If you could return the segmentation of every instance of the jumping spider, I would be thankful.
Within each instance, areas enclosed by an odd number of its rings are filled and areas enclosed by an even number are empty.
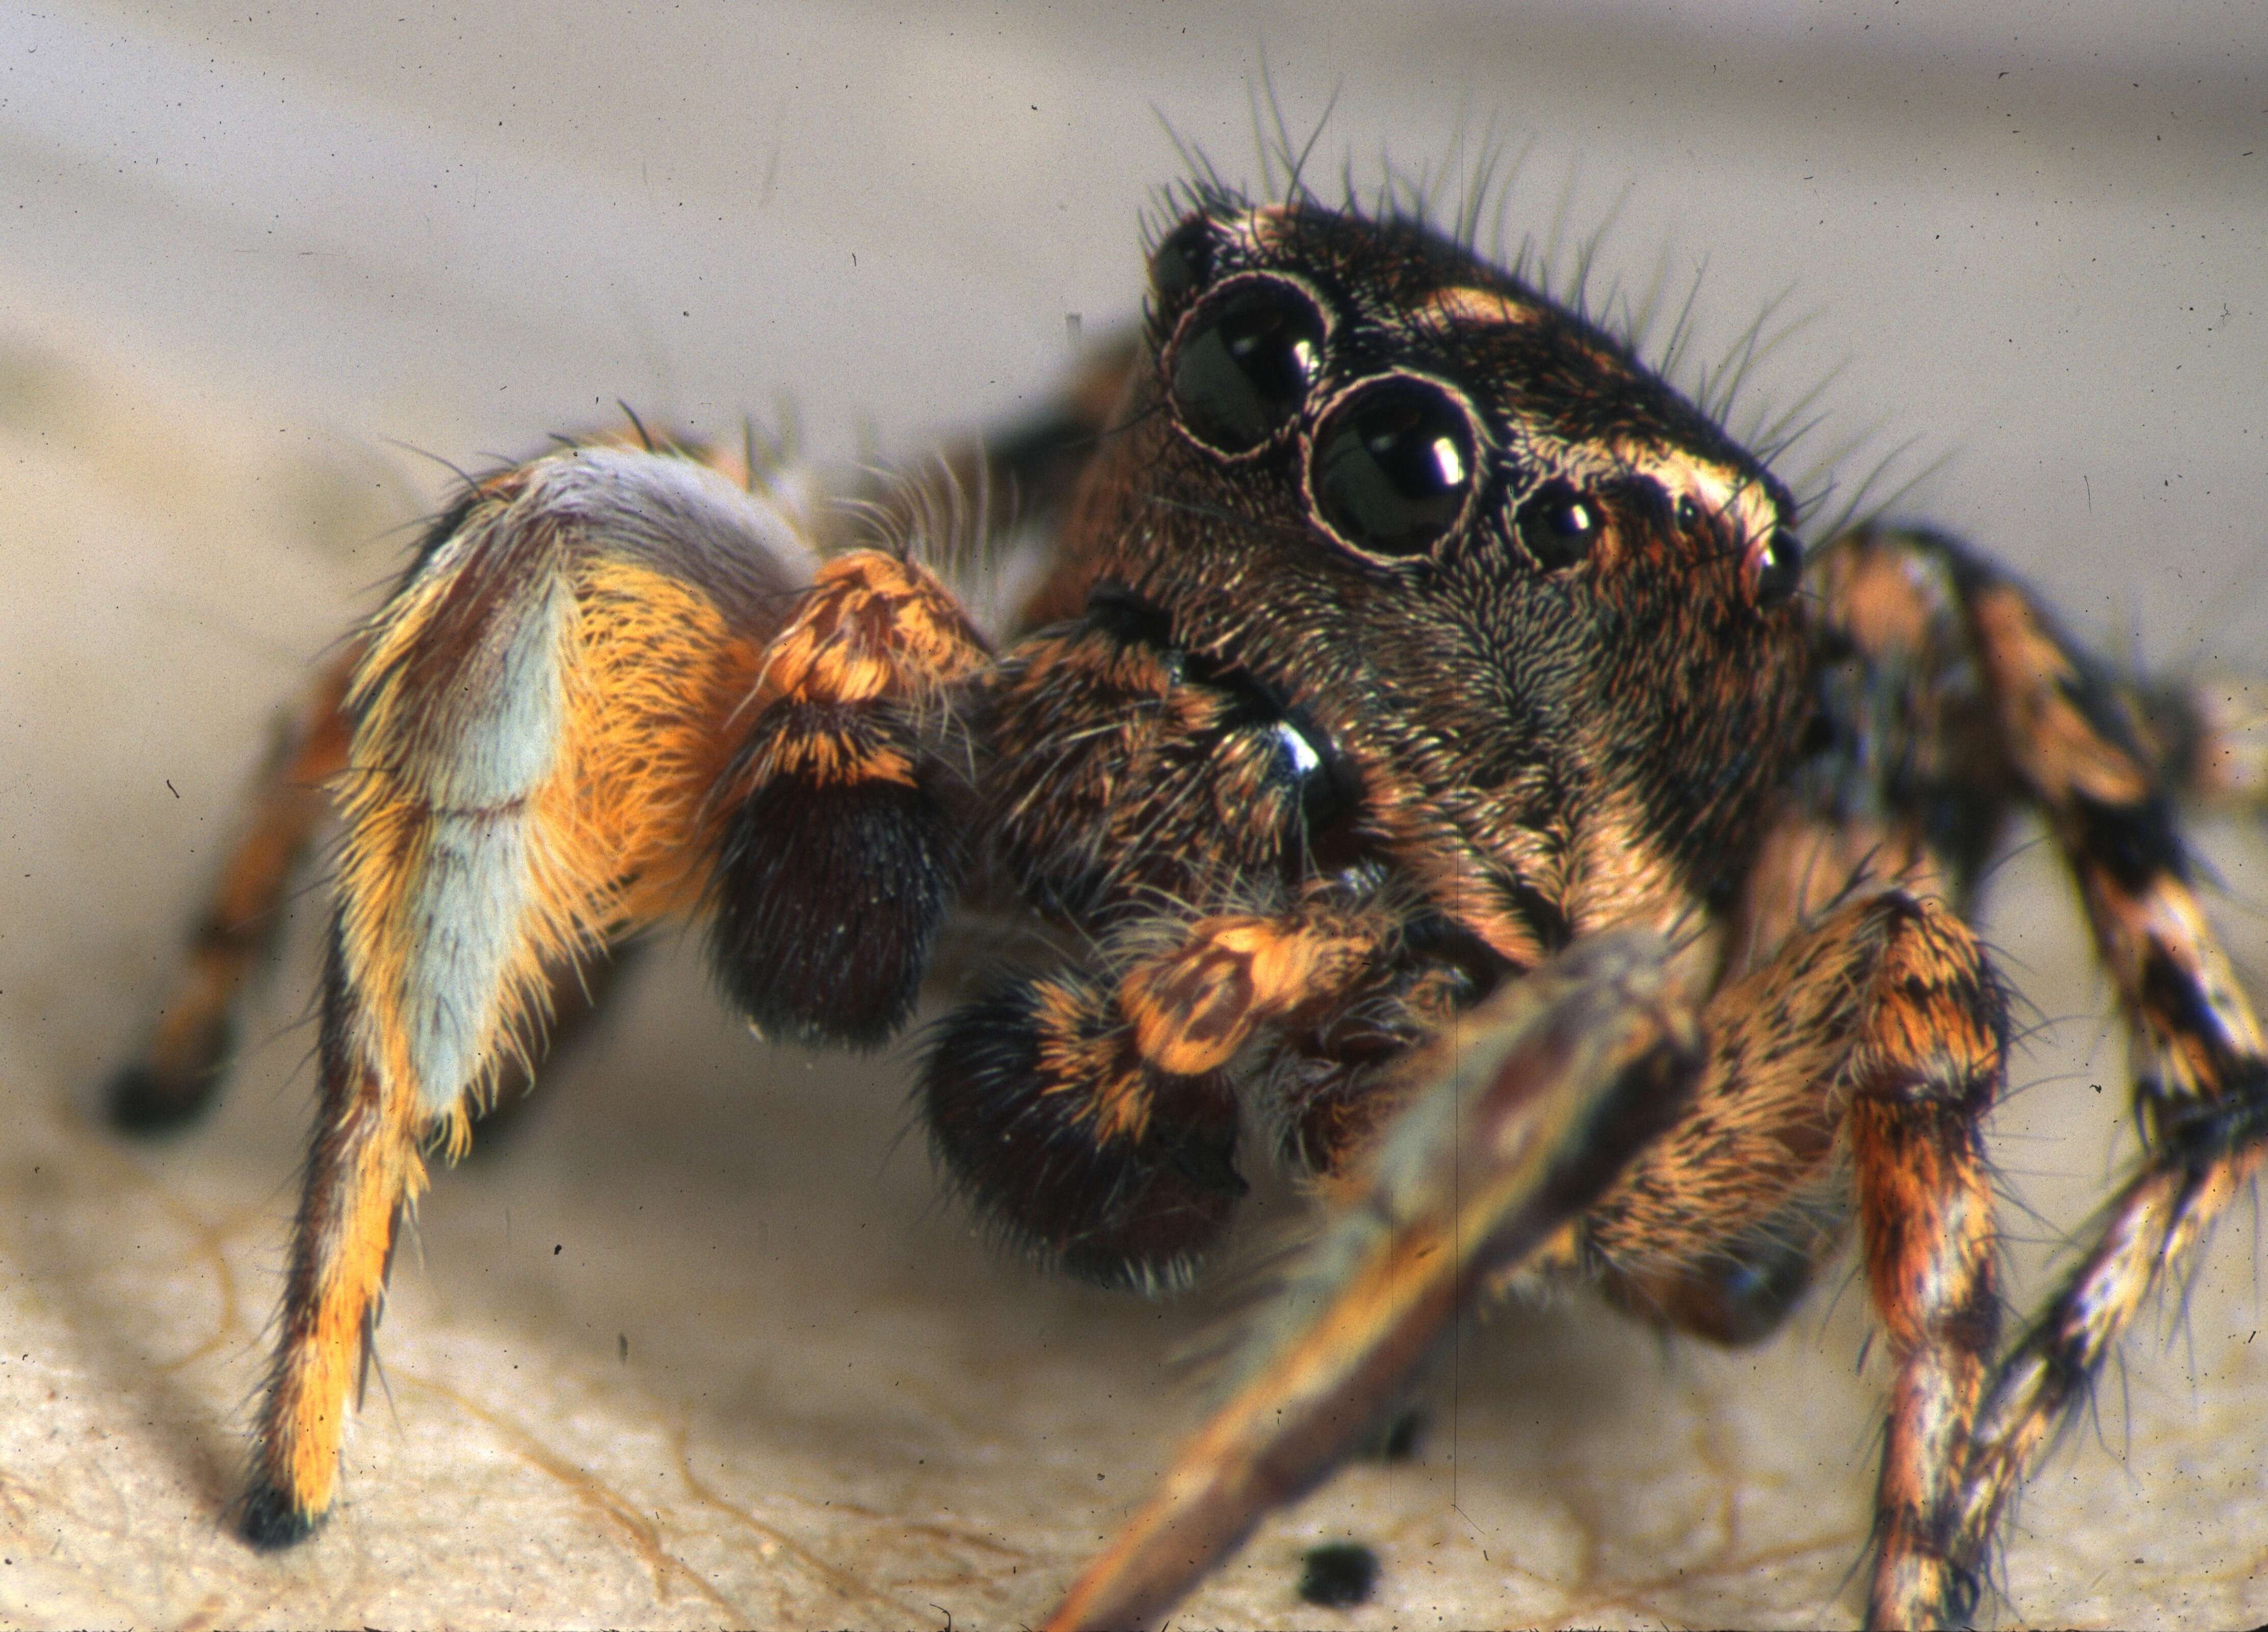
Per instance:
[[[988,632],[943,582],[957,541],[919,476],[878,502],[900,548],[857,548],[792,472],[728,451],[593,440],[473,481],[430,530],[394,592],[325,674],[276,758],[148,1053],[114,1087],[122,1120],[173,1121],[205,1100],[228,1052],[230,1008],[315,823],[335,804],[344,828],[321,1001],[320,1102],[240,1531],[262,1548],[298,1540],[331,1509],[346,1410],[427,1148],[452,1154],[592,957],[672,913],[703,920],[720,980],[753,1025],[812,1043],[878,1043],[904,1026],[955,907],[1026,923],[928,1042],[917,1093],[939,1161],[976,1209],[1028,1254],[1095,1281],[1146,1289],[1181,1283],[1225,1232],[1253,1141],[1323,1193],[1329,1217],[1227,1400],[1053,1623],[1119,1626],[1158,1616],[1266,1511],[1328,1472],[1468,1305],[1523,1281],[1580,1276],[1663,1327],[1738,1343],[1773,1330],[1852,1223],[1892,1364],[1867,1615],[1882,1627],[1961,1622],[1975,1613],[1999,1515],[2139,1305],[2258,1168],[2268,1095],[2261,1029],[2194,901],[2174,805],[2226,774],[2211,718],[2182,694],[2129,687],[2069,642],[2024,590],[1949,537],[1867,526],[1803,550],[1788,489],[1619,339],[1416,218],[1292,198],[1261,208],[1206,184],[1154,243],[1140,341],[1100,360],[1049,418],[946,461],[949,476],[1019,498],[1018,536],[1047,540],[1021,604]],[[2034,1321],[2002,1342],[1984,1117],[2005,1084],[2007,999],[1964,915],[2018,805],[2039,811],[2076,879],[2132,1038],[2143,1163],[2110,1202],[2099,1235]]]

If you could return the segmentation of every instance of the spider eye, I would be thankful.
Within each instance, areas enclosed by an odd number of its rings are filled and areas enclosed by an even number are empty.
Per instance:
[[[1572,566],[1583,559],[1603,530],[1604,515],[1595,498],[1563,480],[1555,480],[1536,489],[1519,506],[1518,528],[1523,545],[1547,571]]]
[[[1215,242],[1211,222],[1203,215],[1189,217],[1161,240],[1152,257],[1150,269],[1151,284],[1161,309],[1169,310],[1200,290],[1211,279],[1214,270]]]
[[[1800,579],[1803,554],[1800,540],[1790,528],[1776,528],[1764,546],[1757,577],[1756,597],[1760,606],[1770,607],[1783,602],[1793,593]]]
[[[1379,555],[1408,555],[1425,553],[1454,527],[1462,515],[1476,478],[1476,441],[1470,418],[1440,386],[1409,377],[1392,377],[1350,393],[1333,407],[1316,433],[1310,476],[1311,491],[1321,519],[1338,539],[1356,549]]]
[[[1675,523],[1682,529],[1690,529],[1700,524],[1701,515],[1699,506],[1690,495],[1683,494],[1678,496],[1675,505]]]
[[[1194,312],[1173,348],[1169,393],[1182,424],[1192,437],[1218,452],[1246,453],[1268,440],[1296,416],[1322,362],[1326,323],[1312,298],[1288,282],[1270,278],[1236,283],[1215,302]]]

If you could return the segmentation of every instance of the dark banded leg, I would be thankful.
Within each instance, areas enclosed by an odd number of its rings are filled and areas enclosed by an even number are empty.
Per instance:
[[[1979,1580],[1959,1554],[1955,1540],[1974,1422],[1998,1341],[1993,1201],[1982,1133],[1983,1117],[1999,1094],[2004,1072],[2005,1002],[1965,925],[1940,908],[1902,903],[1876,977],[1873,1009],[1851,1061],[1849,1126],[1868,1282],[1895,1366],[1876,1503],[1875,1564],[1867,1605],[1870,1626],[1903,1628],[1966,1623],[1977,1606]]]
[[[234,1054],[239,1009],[254,973],[273,952],[286,923],[282,906],[331,804],[328,783],[345,767],[350,727],[341,706],[361,648],[352,644],[322,670],[295,713],[283,723],[250,791],[245,827],[222,865],[219,879],[190,937],[187,961],[161,1011],[144,1054],[113,1075],[106,1092],[106,1107],[114,1124],[128,1131],[154,1133],[179,1127],[202,1113],[215,1099]]]
[[[1962,890],[1990,852],[1999,810],[2018,799],[2037,805],[2075,878],[2099,957],[2111,977],[2130,1034],[2136,1114],[2146,1149],[2141,1171],[2114,1196],[2093,1246],[2060,1283],[1996,1374],[1980,1423],[1955,1549],[1961,1571],[1972,1579],[1991,1551],[1997,1519],[2034,1458],[2087,1393],[2124,1327],[2164,1275],[2181,1275],[2215,1217],[2257,1173],[2268,1126],[2268,1053],[2257,1019],[2198,905],[2176,811],[2179,799],[2238,804],[2254,797],[2259,756],[2238,722],[2176,688],[2133,688],[2078,648],[2021,588],[1955,541],[1926,533],[1865,532],[1836,542],[1818,562],[1825,625],[1862,655],[1881,721],[1904,718],[1907,727],[1873,726],[1874,782],[1912,802],[1902,814]],[[1866,796],[1857,780],[1845,777],[1837,797]]]
[[[2140,1170],[2111,1201],[2093,1247],[2066,1277],[1999,1369],[1980,1430],[1962,1519],[1961,1550],[1972,1569],[1983,1567],[1999,1516],[2034,1458],[2088,1390],[2120,1334],[2154,1288],[2184,1275],[2214,1218],[2256,1180],[2268,1149],[2268,1040],[2197,901],[2170,789],[2161,779],[2129,697],[2078,651],[2017,586],[1975,567],[1966,585],[1969,616],[1998,707],[2007,753],[2047,820],[2076,878],[2095,941],[2128,1022],[2143,1156]]]
[[[1878,1492],[1869,1624],[1904,1628],[1963,1619],[1976,1605],[1976,1583],[1954,1546],[1971,1431],[1997,1339],[1993,1207],[1981,1122],[1999,1094],[2004,1070],[2004,998],[1968,928],[1943,905],[1891,892],[1850,903],[1790,938],[1767,964],[1719,991],[1705,1010],[1710,1062],[1688,1111],[1619,1176],[1583,1222],[1580,1258],[1604,1267],[1617,1299],[1721,1342],[1760,1337],[1793,1302],[1815,1261],[1839,1241],[1845,1215],[1839,1152],[1848,1151],[1872,1303],[1883,1327],[1894,1367]]]

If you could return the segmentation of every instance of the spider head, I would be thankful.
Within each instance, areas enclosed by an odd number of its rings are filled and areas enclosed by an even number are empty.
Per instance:
[[[1793,504],[1783,485],[1612,335],[1418,222],[1357,218],[1302,202],[1253,209],[1217,201],[1174,226],[1152,254],[1148,349],[1120,430],[1096,460],[1072,520],[1074,555],[1163,612],[1182,647],[1251,674],[1313,721],[1360,784],[1364,834],[1498,952],[1523,962],[1570,935],[1630,918],[1673,919],[1712,896],[1738,866],[1756,802],[1780,766],[1805,693]]]

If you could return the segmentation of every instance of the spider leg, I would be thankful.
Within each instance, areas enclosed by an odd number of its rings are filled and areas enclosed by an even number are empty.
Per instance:
[[[362,651],[357,643],[323,669],[298,708],[280,723],[273,745],[250,790],[241,831],[189,936],[188,956],[139,1058],[119,1069],[107,1085],[105,1106],[114,1125],[131,1133],[164,1133],[207,1111],[225,1080],[235,1050],[239,1010],[260,967],[272,956],[286,922],[281,908],[331,807],[331,782],[345,769],[352,725],[342,706]],[[555,970],[542,1010],[551,1017],[541,1046],[547,1061],[569,1049],[608,999],[622,973],[637,959],[636,944],[623,943],[599,960]],[[483,1131],[498,1131],[533,1085],[524,1061],[515,1055],[502,1062],[491,1106],[479,1118]]]
[[[1787,939],[1771,960],[1718,991],[1705,1011],[1710,1063],[1687,1113],[1630,1165],[1582,1222],[1580,1257],[1603,1268],[1617,1298],[1719,1340],[1753,1338],[1791,1304],[1810,1267],[1841,1234],[1844,1163],[1852,1174],[1872,1301],[1887,1334],[1894,1371],[1878,1495],[1870,1625],[1910,1626],[1963,1618],[1973,1607],[1977,1586],[1954,1548],[1970,1430],[1997,1342],[1993,1207],[1980,1126],[2003,1081],[2005,1000],[1968,928],[1943,905],[1893,890],[1850,902]]]
[[[2268,1146],[2268,1040],[2197,902],[2169,790],[2157,777],[2134,731],[2127,700],[2067,642],[2019,587],[1978,567],[1966,585],[1969,617],[1999,707],[2008,754],[2044,813],[2077,880],[2099,953],[2113,979],[2130,1029],[2136,1114],[2145,1148],[2140,1169],[2110,1202],[2093,1249],[2070,1271],[2001,1366],[1981,1429],[1964,1517],[1962,1546],[1971,1558],[1984,1557],[1999,1513],[2038,1450],[2085,1392],[2124,1328],[2162,1276],[2180,1276],[2219,1212],[2257,1177]]]
[[[342,704],[361,649],[351,645],[323,669],[296,710],[283,721],[252,788],[244,825],[191,931],[186,960],[140,1057],[118,1070],[106,1088],[106,1108],[114,1126],[136,1132],[158,1132],[179,1127],[207,1109],[218,1090],[234,1053],[239,1008],[254,974],[272,952],[286,923],[281,905],[330,805],[324,784],[346,766],[349,726]]]
[[[2110,975],[2130,1033],[2136,1114],[2145,1149],[2139,1170],[2110,1202],[2093,1246],[2058,1285],[1999,1366],[1979,1417],[1954,1556],[1965,1575],[1980,1569],[1999,1515],[2031,1462],[2088,1388],[2124,1329],[2161,1277],[2181,1274],[2215,1217],[2257,1173],[2268,1139],[2268,1042],[2197,901],[2175,809],[2177,794],[2246,798],[2242,755],[2183,751],[2161,692],[2156,709],[2074,644],[2023,589],[1952,540],[1924,533],[1862,533],[1830,547],[1826,608],[1872,664],[1965,675],[1949,692],[1966,695],[1931,731],[1918,734],[1919,757],[1937,761],[1940,787],[1967,786],[1971,808],[2021,798],[2039,808],[2076,881],[2099,957]],[[1942,844],[1924,820],[1923,842]]]
[[[344,829],[321,1005],[320,1106],[292,1239],[277,1348],[256,1423],[251,1481],[239,1522],[246,1540],[267,1548],[307,1535],[333,1503],[349,1387],[366,1364],[400,1217],[424,1185],[422,1148],[438,1140],[456,1154],[468,1140],[467,1114],[537,1018],[549,972],[572,964],[615,933],[699,897],[714,844],[708,796],[731,749],[725,727],[755,686],[769,640],[793,612],[810,564],[795,515],[684,459],[597,448],[561,452],[481,482],[435,526],[397,592],[369,626],[342,707],[354,729],[339,801]]]
[[[1693,1016],[1674,996],[1660,942],[1638,932],[1589,938],[1465,1016],[1412,1063],[1416,1097],[1373,1153],[1362,1186],[1348,1187],[1271,1320],[1247,1347],[1241,1384],[1201,1431],[1182,1446],[1155,1495],[1073,1586],[1046,1623],[1055,1628],[1145,1625],[1163,1614],[1270,1511],[1299,1496],[1343,1459],[1384,1403],[1394,1400],[1478,1289],[1515,1270],[1598,1195],[1631,1155],[1678,1114],[1702,1058]]]

